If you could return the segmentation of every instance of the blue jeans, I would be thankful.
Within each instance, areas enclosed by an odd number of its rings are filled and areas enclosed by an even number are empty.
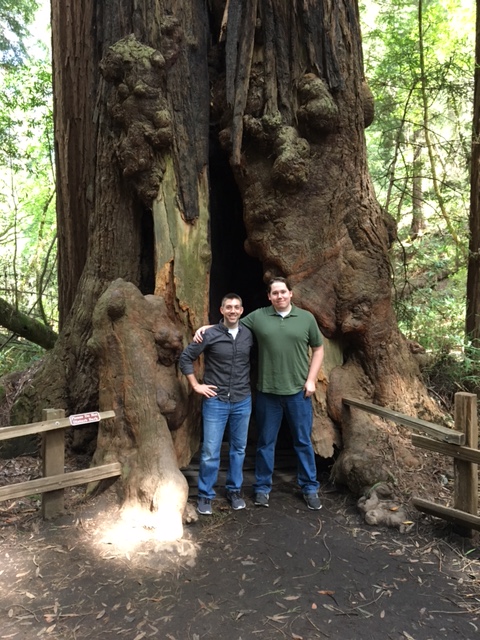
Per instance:
[[[251,396],[238,402],[224,402],[215,397],[203,399],[202,409],[203,423],[203,440],[200,458],[200,463],[198,483],[198,495],[211,499],[216,495],[213,487],[217,480],[219,470],[221,446],[225,430],[228,423],[229,459],[226,482],[226,491],[240,491],[243,481],[243,466],[252,405]]]
[[[256,481],[254,485],[254,493],[269,493],[272,486],[272,478],[274,467],[275,447],[283,416],[287,419],[293,439],[293,446],[298,458],[297,471],[297,480],[304,494],[316,493],[319,487],[314,453],[311,437],[313,414],[311,398],[305,398],[303,390],[296,394],[290,395],[280,395],[268,393],[258,392],[256,400],[256,415],[258,435],[256,458]]]

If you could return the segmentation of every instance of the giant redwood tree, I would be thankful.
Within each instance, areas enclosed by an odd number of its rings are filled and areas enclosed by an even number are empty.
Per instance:
[[[58,210],[61,332],[56,346],[20,403],[30,418],[43,406],[63,407],[70,412],[96,408],[116,410],[116,419],[100,427],[94,462],[117,459],[123,463],[124,504],[162,518],[173,517],[178,535],[187,489],[177,467],[188,462],[198,443],[198,409],[175,365],[180,350],[198,324],[217,319],[216,312],[222,293],[232,289],[243,295],[247,311],[266,302],[265,282],[273,273],[288,276],[294,286],[294,301],[314,314],[327,340],[325,364],[318,387],[313,438],[317,454],[330,458],[337,449],[334,476],[355,491],[389,475],[388,462],[381,453],[382,427],[361,411],[342,409],[342,397],[348,394],[426,418],[434,412],[405,339],[400,334],[392,308],[388,252],[396,229],[377,203],[368,172],[364,133],[374,114],[374,101],[363,73],[361,40],[357,0],[55,0],[52,8]]]

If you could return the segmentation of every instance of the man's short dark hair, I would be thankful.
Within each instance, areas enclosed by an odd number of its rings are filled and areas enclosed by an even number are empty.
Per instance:
[[[268,288],[267,290],[270,294],[271,290],[271,286],[277,282],[285,284],[288,290],[292,292],[292,288],[286,278],[278,276],[279,277],[274,277],[270,279],[268,283]]]
[[[232,292],[227,294],[223,296],[221,303],[221,307],[223,307],[226,300],[233,299],[235,299],[239,301],[241,306],[243,306],[243,302],[241,297],[237,294]]]

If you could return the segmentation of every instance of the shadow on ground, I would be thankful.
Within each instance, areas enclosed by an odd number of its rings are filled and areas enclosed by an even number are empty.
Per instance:
[[[277,472],[270,508],[255,507],[247,493],[247,509],[233,513],[222,496],[215,501],[215,513],[186,528],[184,540],[169,545],[145,539],[134,546],[129,538],[112,538],[110,526],[119,520],[114,489],[90,501],[73,504],[69,514],[52,523],[42,523],[38,511],[27,513],[14,526],[2,512],[0,535],[0,638],[77,640],[105,638],[191,640],[230,640],[275,639],[402,640],[475,639],[480,637],[479,549],[474,541],[453,536],[442,523],[418,516],[414,527],[408,534],[364,525],[351,497],[332,487],[322,490],[323,509],[319,512],[308,511],[295,485],[291,467]],[[190,500],[195,501],[195,468],[186,474],[192,487]]]

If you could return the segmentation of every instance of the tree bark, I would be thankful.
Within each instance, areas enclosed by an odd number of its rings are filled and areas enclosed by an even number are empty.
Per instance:
[[[466,334],[473,347],[472,356],[476,361],[480,362],[480,237],[480,65],[480,4],[477,0],[475,65],[474,78],[474,108],[473,119],[471,173],[470,213],[469,225],[470,233],[468,264],[467,287]]]
[[[345,0],[330,4],[320,3],[264,2],[257,11],[255,2],[233,3],[241,18],[230,7],[226,27],[226,80],[220,77],[214,93],[214,111],[222,129],[219,134],[230,159],[242,196],[247,237],[246,250],[263,263],[265,279],[278,274],[288,276],[293,284],[296,303],[313,312],[329,342],[327,349],[336,353],[336,361],[319,392],[313,436],[318,452],[333,451],[336,424],[341,426],[343,449],[335,465],[336,478],[358,491],[373,478],[386,479],[389,473],[378,454],[383,433],[375,423],[353,411],[343,412],[341,397],[352,390],[356,396],[408,412],[418,407],[433,416],[437,411],[420,380],[419,371],[398,328],[392,307],[388,252],[392,236],[392,223],[385,218],[375,198],[367,167],[364,129],[371,116],[371,97],[363,75],[361,43],[356,2]],[[245,96],[244,69],[249,71],[249,87]],[[241,56],[251,38],[250,59]],[[248,27],[257,16],[255,36]],[[234,78],[234,87],[229,89],[229,79]]]
[[[67,289],[61,284],[63,327],[55,352],[40,376],[38,393],[32,395],[32,414],[38,415],[46,396],[50,405],[72,410],[93,408],[98,405],[98,379],[96,363],[86,346],[90,334],[93,308],[108,284],[120,276],[138,286],[142,293],[161,293],[169,302],[170,312],[186,333],[204,320],[208,306],[210,251],[208,243],[208,84],[205,11],[193,7],[186,11],[177,10],[174,3],[155,4],[151,11],[137,11],[130,0],[120,2],[59,2],[52,2],[53,49],[55,84],[55,122],[59,180],[69,187],[59,189],[57,201],[60,258],[58,271],[68,282]],[[77,255],[76,239],[87,244],[85,258],[80,260]],[[85,153],[80,171],[72,156]],[[197,82],[184,85],[187,77],[197,77]],[[71,117],[82,132],[76,133]],[[182,23],[170,16],[180,14]],[[76,115],[83,102],[85,110]]]
[[[110,283],[120,277],[136,286],[143,295],[155,293],[166,301],[169,318],[185,340],[190,339],[192,329],[204,321],[208,306],[210,251],[208,240],[208,133],[209,93],[207,63],[207,15],[203,3],[159,2],[140,8],[130,0],[120,2],[87,0],[80,2],[53,0],[52,13],[57,173],[60,183],[57,200],[62,329],[51,357],[11,410],[11,423],[35,420],[44,406],[63,408],[69,413],[103,408],[108,394],[98,392],[113,381],[97,361],[97,351],[88,347],[95,305]],[[165,471],[187,464],[198,446],[198,401],[194,397],[187,417],[171,435],[170,466],[165,464]],[[130,482],[143,490],[124,490],[131,509],[135,494],[138,507],[161,511],[165,496],[149,478],[159,470],[147,464],[140,479],[140,462],[134,476],[124,475],[126,488]],[[141,460],[146,447],[142,439],[144,433],[153,434],[153,424],[141,420],[135,451]],[[105,439],[100,438],[96,460],[102,459]],[[139,497],[148,485],[151,495]],[[122,413],[123,429],[129,429]],[[144,420],[155,419],[151,411]]]
[[[94,98],[99,80],[98,49],[94,45],[91,32],[94,9],[94,0],[78,3],[68,0],[64,3],[54,1],[51,3],[52,21],[53,80],[55,119],[55,142],[56,178],[57,205],[59,306],[59,322],[62,329],[75,299],[79,282],[86,262],[89,239],[89,219],[93,211],[93,194],[95,174],[95,150],[97,130],[96,107]]]
[[[261,276],[252,278],[220,239],[222,261],[215,271],[235,274],[252,298],[266,304],[265,283],[274,273],[288,276],[294,286],[294,302],[314,313],[327,340],[325,365],[317,392],[313,440],[317,452],[327,458],[343,447],[334,467],[335,477],[356,492],[374,481],[386,479],[390,471],[383,455],[384,431],[378,423],[355,411],[344,412],[341,397],[349,394],[426,418],[436,413],[407,344],[398,329],[392,306],[388,251],[396,229],[377,204],[368,172],[364,131],[373,118],[373,99],[364,78],[357,1],[244,0],[189,2],[182,0],[77,0],[53,0],[56,136],[59,180],[58,210],[63,322],[59,340],[28,396],[32,414],[44,404],[75,411],[118,408],[114,427],[100,433],[94,461],[117,457],[136,472],[123,476],[125,498],[152,513],[162,508],[168,475],[178,481],[177,466],[187,463],[198,445],[198,402],[186,399],[172,366],[153,362],[164,332],[190,340],[191,330],[204,322],[209,310],[208,292],[218,295],[209,279],[211,257],[210,194],[223,229],[242,207],[245,244],[240,251],[259,267]],[[157,463],[155,436],[159,423],[167,454]],[[176,409],[174,431],[163,395],[165,390]],[[209,181],[209,167],[226,180]],[[167,341],[170,355],[178,348],[177,338]],[[76,234],[80,237],[80,250],[73,263]],[[168,447],[165,423],[169,426],[173,448]],[[174,496],[186,499],[180,482]],[[95,313],[95,334],[91,341],[93,309]]]
[[[93,464],[103,464],[118,460],[122,462],[124,471],[123,512],[125,518],[155,529],[157,538],[168,540],[179,538],[183,534],[182,519],[188,495],[188,483],[179,469],[171,434],[184,424],[189,408],[185,386],[178,379],[176,363],[183,347],[182,334],[169,317],[168,310],[162,297],[150,295],[144,297],[134,285],[119,279],[112,283],[98,301],[93,318],[93,333],[88,345],[98,358],[100,374],[100,405],[115,410],[115,420],[101,422]]]
[[[425,223],[423,207],[424,207],[423,190],[423,179],[422,138],[423,140],[421,129],[415,129],[413,136],[413,151],[412,174],[412,218],[410,228],[410,238],[414,241],[425,228]]]

